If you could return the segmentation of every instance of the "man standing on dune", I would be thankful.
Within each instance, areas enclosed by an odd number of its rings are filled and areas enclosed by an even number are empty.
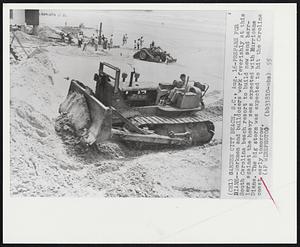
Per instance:
[[[81,30],[78,35],[78,46],[80,49],[83,41],[83,33]]]
[[[143,46],[144,39],[143,41],[143,35],[140,39],[140,48],[144,47]]]
[[[113,35],[111,35],[109,42],[109,48],[113,48]]]
[[[123,47],[126,43],[126,35],[123,35],[123,41],[122,45]]]

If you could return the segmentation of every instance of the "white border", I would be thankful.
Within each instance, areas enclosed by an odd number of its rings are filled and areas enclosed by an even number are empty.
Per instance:
[[[3,242],[8,243],[48,243],[100,243],[107,242],[124,243],[128,242],[143,243],[172,242],[237,243],[248,242],[252,243],[261,242],[267,243],[284,242],[294,243],[296,239],[296,100],[296,4],[118,4],[74,4],[71,8],[69,4],[3,4],[3,81],[4,85],[3,104],[3,177]],[[274,14],[274,98],[273,175],[273,195],[278,206],[278,211],[269,200],[233,200],[173,199],[108,199],[86,198],[10,198],[9,193],[9,65],[9,37],[8,32],[9,8],[70,9],[94,9],[100,7],[106,9],[204,10],[271,10]]]

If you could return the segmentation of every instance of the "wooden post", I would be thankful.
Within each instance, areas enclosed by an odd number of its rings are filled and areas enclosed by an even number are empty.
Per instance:
[[[15,51],[14,50],[10,44],[10,52],[13,56],[15,59],[15,60],[20,61],[20,60],[17,55]]]
[[[102,26],[102,22],[100,22],[100,24],[98,36],[98,44],[101,45],[101,40]]]
[[[20,41],[16,35],[14,31],[13,34],[19,44],[26,55],[28,59],[29,58],[29,54],[28,54]]]
[[[129,87],[132,87],[133,79],[133,77],[135,73],[135,68],[134,71],[131,72],[130,77]]]

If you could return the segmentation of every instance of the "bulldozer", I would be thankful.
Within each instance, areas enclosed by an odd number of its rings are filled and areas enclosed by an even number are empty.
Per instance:
[[[143,48],[136,52],[133,56],[133,58],[137,59],[151,62],[164,63],[172,63],[178,61],[169,54],[165,51],[164,51],[159,47],[153,47],[149,48]]]
[[[89,87],[77,80],[71,80],[67,97],[64,102],[60,104],[59,113],[74,116],[74,109],[78,109],[78,105],[71,100],[74,95],[78,95],[82,97],[86,103],[85,113],[89,115],[89,121],[81,135],[83,142],[88,145],[98,144],[112,139],[125,142],[133,143],[157,145],[169,145],[182,146],[209,143],[213,137],[215,128],[213,122],[207,120],[207,114],[203,111],[205,107],[203,102],[203,98],[209,87],[206,83],[202,88],[200,96],[192,90],[181,92],[175,105],[166,103],[170,92],[175,86],[171,83],[166,83],[150,84],[138,81],[140,75],[133,69],[128,79],[128,74],[122,73],[120,69],[106,62],[100,62],[99,71],[94,74],[95,87],[94,91]],[[76,118],[83,118],[78,113]]]

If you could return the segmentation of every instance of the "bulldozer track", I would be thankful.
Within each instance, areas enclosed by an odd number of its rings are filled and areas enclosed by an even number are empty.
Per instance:
[[[151,125],[178,124],[199,123],[197,122],[210,121],[215,122],[222,121],[222,116],[213,114],[209,112],[201,111],[203,112],[198,113],[194,116],[182,117],[170,118],[172,117],[164,117],[155,115],[143,116],[136,116],[132,118],[131,117],[131,122],[137,126],[143,127],[141,126]]]

